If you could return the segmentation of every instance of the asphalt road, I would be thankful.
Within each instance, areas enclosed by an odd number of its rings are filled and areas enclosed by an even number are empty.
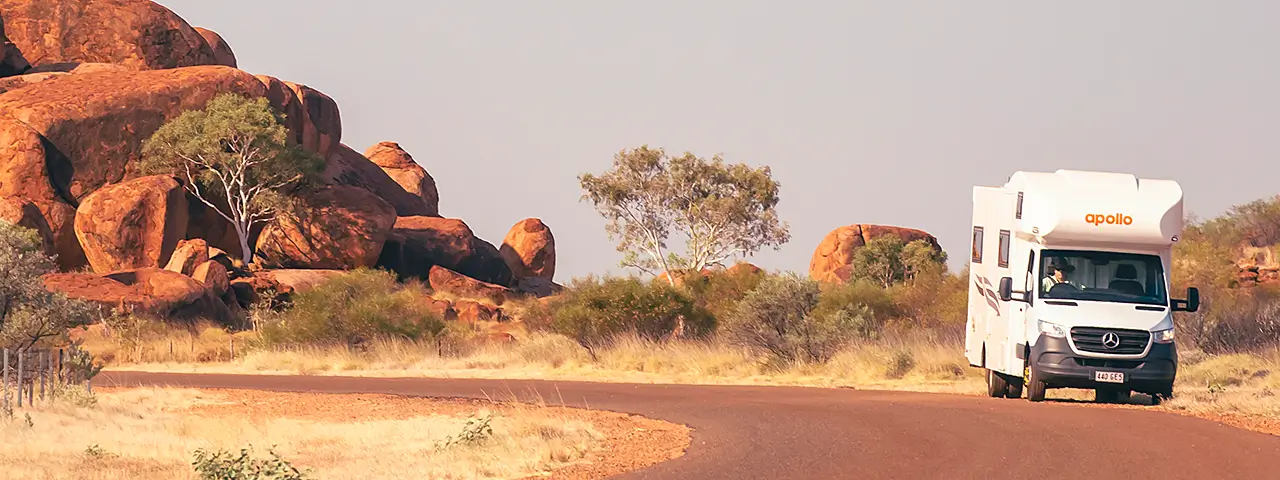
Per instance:
[[[202,375],[105,372],[94,382],[99,385],[158,385],[336,393],[376,393],[437,397],[542,397],[547,403],[640,414],[693,427],[692,443],[684,456],[618,478],[697,479],[770,479],[903,478],[916,479],[1066,478],[1113,479],[1280,479],[1280,438],[1170,413],[1049,402],[1034,404],[1025,400],[947,395],[817,388],[616,384],[548,381],[363,378],[316,376]]]

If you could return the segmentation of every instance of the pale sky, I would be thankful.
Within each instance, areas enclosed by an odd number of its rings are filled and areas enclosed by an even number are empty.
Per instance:
[[[607,170],[616,151],[646,145],[770,167],[781,184],[780,214],[791,226],[792,242],[748,259],[763,268],[806,272],[814,248],[831,229],[856,222],[916,227],[937,235],[958,270],[967,259],[972,185],[1001,185],[1013,171],[1067,168],[1119,171],[1182,182],[1187,210],[1208,217],[1240,203],[1280,192],[1280,28],[1280,1],[1127,1],[1123,2],[931,1],[542,1],[534,2],[250,0],[162,0],[191,24],[218,31],[234,49],[242,69],[314,86],[337,99],[343,115],[343,142],[360,151],[379,141],[397,141],[428,169],[439,185],[442,215],[464,219],[479,236],[498,245],[511,225],[526,217],[542,217],[557,237],[557,282],[592,273],[623,273],[601,217],[581,201],[577,174]]]

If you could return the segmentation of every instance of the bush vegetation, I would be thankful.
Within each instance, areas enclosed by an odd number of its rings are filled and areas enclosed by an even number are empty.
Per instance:
[[[280,312],[262,311],[258,312],[262,339],[266,344],[285,345],[334,343],[357,348],[375,339],[390,337],[415,341],[433,339],[446,328],[444,320],[430,308],[427,289],[417,282],[399,283],[394,274],[383,270],[359,269],[331,279],[294,297],[291,306]]]

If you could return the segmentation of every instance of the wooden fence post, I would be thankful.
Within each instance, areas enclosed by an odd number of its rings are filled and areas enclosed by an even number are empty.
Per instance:
[[[58,349],[57,372],[57,377],[59,382],[66,382],[64,367],[64,351],[63,347]]]
[[[4,411],[10,411],[9,394],[9,374],[10,376],[9,360],[10,350],[7,348],[3,348],[3,388],[2,392],[3,398],[2,402]]]
[[[38,366],[38,370],[40,378],[40,399],[43,403],[46,398],[46,380],[47,364],[46,366],[47,357],[44,352],[37,352]]]
[[[23,349],[19,349],[17,353],[18,358],[17,363],[17,380],[16,385],[17,389],[17,407],[20,408],[23,406],[23,390],[24,368],[24,353]]]

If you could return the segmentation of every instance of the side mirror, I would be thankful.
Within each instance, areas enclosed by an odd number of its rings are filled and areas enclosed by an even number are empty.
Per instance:
[[[1012,277],[1002,277],[999,282],[999,296],[1001,301],[1008,302],[1012,300]]]
[[[1174,311],[1197,312],[1200,304],[1200,297],[1198,289],[1195,287],[1188,287],[1186,300],[1173,300],[1172,310]]]

